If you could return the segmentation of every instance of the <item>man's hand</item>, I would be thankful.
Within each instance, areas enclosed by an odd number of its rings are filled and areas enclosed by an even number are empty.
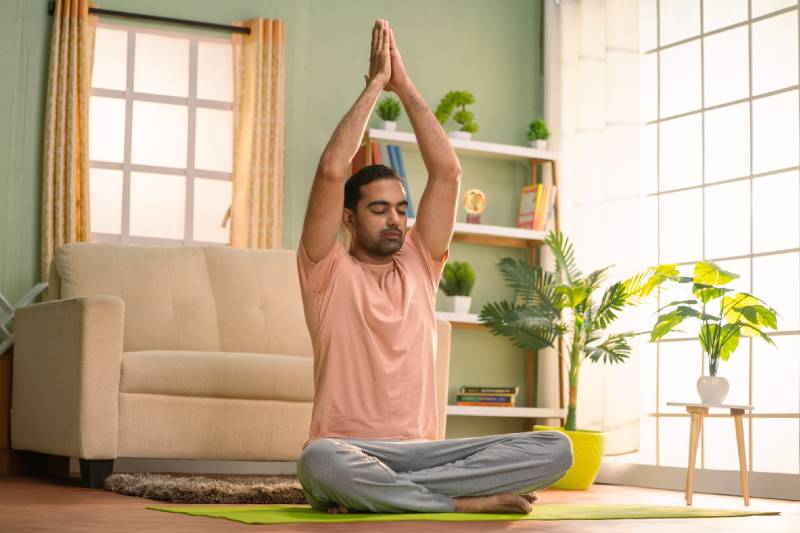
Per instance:
[[[388,22],[381,19],[376,19],[372,33],[372,41],[369,70],[369,74],[364,76],[367,85],[374,80],[379,82],[379,86],[383,89],[389,81],[391,77],[390,36]]]
[[[386,91],[391,91],[396,93],[410,84],[410,80],[408,76],[394,38],[392,29],[390,27],[389,32],[391,67],[391,77],[385,88]]]

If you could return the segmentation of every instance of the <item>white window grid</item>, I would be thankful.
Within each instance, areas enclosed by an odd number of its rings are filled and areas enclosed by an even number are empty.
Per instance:
[[[125,118],[123,163],[89,160],[89,168],[116,170],[122,172],[121,234],[92,232],[92,239],[96,242],[127,244],[186,245],[224,245],[228,243],[194,240],[194,198],[195,178],[207,178],[232,182],[232,173],[195,168],[195,140],[196,112],[198,108],[233,110],[232,102],[197,98],[198,42],[229,42],[229,40],[185,33],[114,24],[98,24],[98,27],[127,32],[126,65],[126,90],[120,90],[92,87],[90,95],[125,100]],[[132,172],[155,173],[185,177],[185,204],[184,239],[176,239],[130,235],[130,193]],[[135,164],[131,162],[133,101],[142,101],[187,106],[187,155],[185,168]],[[134,91],[134,78],[136,35],[141,33],[174,37],[185,39],[189,42],[189,84],[187,97],[182,97]]]
[[[645,55],[656,54],[656,71],[657,119],[644,122],[645,126],[656,125],[656,159],[657,191],[645,196],[656,198],[656,217],[658,245],[658,262],[661,262],[660,244],[661,240],[660,199],[661,195],[699,189],[702,193],[701,203],[702,239],[702,257],[697,259],[716,261],[747,259],[749,264],[749,292],[753,293],[753,258],[800,252],[800,247],[795,247],[765,252],[753,252],[753,179],[765,176],[800,170],[800,166],[793,166],[760,173],[753,173],[753,101],[797,90],[800,98],[800,85],[796,84],[753,96],[752,25],[763,20],[798,11],[798,5],[794,5],[752,18],[752,0],[748,0],[748,15],[747,20],[704,32],[703,15],[703,0],[699,0],[701,33],[661,46],[661,5],[665,0],[656,0],[656,23],[657,33],[656,48],[644,51]],[[750,156],[750,171],[747,175],[706,183],[705,146],[705,112],[742,103],[748,103],[750,128],[749,142]],[[707,187],[746,181],[749,185],[750,233],[749,253],[722,257],[706,257],[705,229],[705,191]],[[704,66],[704,38],[733,29],[747,26],[749,63],[747,97],[705,107]],[[662,122],[697,114],[701,117],[701,138],[703,145],[701,150],[703,179],[699,185],[661,190],[660,160],[661,154],[660,134]],[[660,52],[694,41],[700,41],[700,83],[701,107],[686,112],[661,117]],[[661,344],[670,342],[697,341],[697,336],[665,338],[656,343],[655,412],[648,412],[645,416],[655,418],[655,464],[662,467],[660,419],[669,418],[689,418],[687,413],[661,412],[661,397],[659,371],[661,364]],[[760,413],[756,410],[745,413],[746,432],[747,466],[749,471],[753,471],[754,446],[759,444],[753,437],[753,419],[795,419],[800,425],[800,412]],[[742,337],[749,344],[748,393],[748,403],[753,403],[753,340]],[[705,469],[705,432],[701,432],[699,446],[700,468]],[[780,329],[768,335],[773,336],[800,336],[800,330]],[[701,375],[706,375],[707,359],[704,353],[699,360]],[[657,300],[659,308],[669,302],[660,295]],[[723,418],[728,415],[711,413],[708,417]],[[676,263],[680,266],[692,265],[695,261]]]

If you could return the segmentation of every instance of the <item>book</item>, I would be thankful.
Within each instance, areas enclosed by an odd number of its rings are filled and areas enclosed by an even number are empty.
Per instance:
[[[517,395],[512,394],[508,395],[484,395],[462,394],[458,394],[456,399],[459,401],[467,401],[490,402],[513,402],[516,396]]]
[[[518,386],[499,386],[495,387],[473,386],[461,386],[459,392],[460,393],[487,393],[494,394],[511,393],[516,394],[520,391]]]
[[[383,164],[389,166],[394,169],[395,167],[390,161],[390,156],[387,144],[379,144],[381,155],[381,159]]]
[[[517,224],[517,227],[522,228],[532,228],[536,193],[536,185],[529,185],[522,188],[520,200],[520,205]]]
[[[406,200],[408,204],[406,212],[408,217],[411,218],[415,217],[409,184],[404,170],[404,166],[402,157],[400,147],[396,145],[388,145],[390,157],[394,154],[394,162],[396,165],[395,169],[402,181],[406,194]]]
[[[457,402],[456,405],[473,406],[483,406],[504,407],[513,407],[513,403],[498,403],[476,402]]]
[[[372,164],[384,164],[381,157],[381,153],[379,145],[375,142],[371,142],[372,156]]]

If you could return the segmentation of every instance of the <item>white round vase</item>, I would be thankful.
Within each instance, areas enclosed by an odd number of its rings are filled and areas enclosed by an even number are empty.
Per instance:
[[[468,314],[471,306],[471,296],[445,296],[445,306],[447,311],[460,314]]]
[[[381,121],[381,128],[387,131],[396,131],[397,123],[396,121]]]
[[[702,403],[715,404],[722,404],[729,390],[729,384],[726,378],[718,376],[701,376],[697,382],[697,389]]]

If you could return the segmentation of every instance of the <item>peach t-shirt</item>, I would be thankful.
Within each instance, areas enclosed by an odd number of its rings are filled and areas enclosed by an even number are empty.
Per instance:
[[[435,440],[437,431],[435,373],[436,324],[434,312],[436,291],[448,252],[439,261],[434,260],[414,225],[406,234],[403,245],[385,265],[374,265],[363,262],[350,255],[337,240],[325,257],[315,263],[309,259],[301,239],[297,253],[297,263],[305,315],[314,350],[314,377],[315,395],[308,438],[303,448],[314,438],[344,436],[374,439]]]

